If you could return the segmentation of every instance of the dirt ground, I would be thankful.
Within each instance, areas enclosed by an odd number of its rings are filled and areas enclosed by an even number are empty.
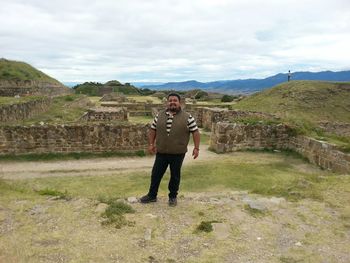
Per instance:
[[[58,200],[42,196],[38,199],[15,199],[0,205],[0,262],[149,262],[219,262],[253,262],[271,262],[294,263],[299,262],[346,263],[350,262],[350,225],[339,212],[336,207],[331,207],[323,202],[305,199],[298,202],[289,202],[283,198],[259,196],[242,190],[216,193],[210,192],[195,193],[187,192],[181,194],[177,207],[169,207],[166,197],[160,197],[157,203],[145,205],[132,201],[128,202],[136,212],[125,216],[129,224],[120,229],[101,225],[103,209],[98,201],[84,198],[74,198],[70,200]],[[118,158],[78,160],[59,162],[1,162],[0,176],[6,179],[21,179],[52,176],[109,175],[116,171],[150,170],[153,164],[153,156],[141,158]],[[222,156],[208,151],[202,146],[200,158],[194,161],[188,153],[184,165],[200,162],[214,161]],[[214,231],[207,233],[196,230],[202,221],[211,222]],[[244,160],[248,162],[253,153],[235,153],[231,154],[237,162]],[[294,167],[303,171],[318,170],[314,166],[305,164]]]
[[[152,168],[154,160],[154,156],[148,156],[142,157],[104,158],[63,161],[28,162],[2,162],[0,168],[0,177],[4,179],[23,179],[56,176],[90,176],[109,175],[116,171],[121,172],[127,172],[143,170],[150,171]],[[207,150],[208,146],[204,145],[201,149],[199,158],[194,161],[191,155],[194,146],[188,146],[188,152],[185,158],[184,165],[192,164],[193,162],[215,160],[215,158],[220,158],[220,155],[214,153]]]

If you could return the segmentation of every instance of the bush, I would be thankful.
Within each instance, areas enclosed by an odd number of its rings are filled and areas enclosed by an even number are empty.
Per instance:
[[[112,225],[116,228],[120,229],[122,226],[126,225],[130,225],[130,226],[134,225],[134,222],[127,221],[125,217],[124,216],[125,213],[135,213],[135,210],[129,205],[125,203],[111,199],[110,200],[106,200],[106,203],[109,204],[109,205],[106,210],[102,215],[105,219],[102,223],[102,225]]]
[[[228,95],[224,95],[221,100],[221,102],[232,102],[234,100],[234,96]]]

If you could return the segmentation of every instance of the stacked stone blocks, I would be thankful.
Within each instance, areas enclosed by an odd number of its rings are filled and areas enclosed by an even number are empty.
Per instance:
[[[45,153],[91,152],[134,151],[142,150],[147,148],[147,137],[148,125],[122,125],[100,124],[90,125],[62,125],[24,126],[10,126],[0,127],[0,155],[7,154]]]

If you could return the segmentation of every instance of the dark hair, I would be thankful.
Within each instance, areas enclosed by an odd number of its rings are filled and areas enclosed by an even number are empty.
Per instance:
[[[176,96],[179,100],[180,102],[181,100],[181,98],[179,94],[175,93],[172,93],[168,94],[167,98],[168,100],[170,96]]]

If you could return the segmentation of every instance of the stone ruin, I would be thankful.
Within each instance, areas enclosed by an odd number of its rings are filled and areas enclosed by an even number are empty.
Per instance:
[[[102,95],[104,96],[99,100],[102,102],[109,102],[126,103],[136,103],[136,101],[132,99],[128,99],[123,93],[113,92],[110,93]]]
[[[72,94],[74,92],[70,88],[66,87],[59,83],[51,83],[42,81],[26,80],[0,80],[0,96],[10,97],[19,96],[48,96],[52,97]]]
[[[87,111],[81,118],[81,120],[92,122],[100,122],[119,121],[127,121],[128,119],[128,112],[126,108],[124,107],[117,107],[119,108],[113,107],[95,107],[97,108],[92,108]]]
[[[45,126],[34,126],[30,128],[18,126],[12,127],[0,127],[0,154],[10,153],[14,154],[30,152],[34,153],[51,152],[49,145],[56,143],[53,151],[63,152],[80,151],[138,150],[145,149],[147,145],[147,135],[148,125],[144,125],[140,131],[142,135],[134,138],[135,128],[133,124],[126,124],[130,112],[134,111],[144,114],[150,112],[154,115],[161,108],[165,105],[139,104],[126,103],[110,107],[98,107],[90,109],[79,119],[88,123],[91,134],[80,133],[82,129],[79,125],[67,126],[53,126],[49,128]],[[198,126],[211,131],[210,148],[218,153],[252,149],[287,149],[296,151],[313,163],[325,169],[337,172],[350,173],[350,154],[339,151],[336,146],[303,136],[297,135],[293,129],[279,122],[277,117],[270,114],[215,108],[205,108],[194,105],[187,105],[186,110],[192,114],[196,119]],[[109,139],[119,135],[122,129],[124,133],[121,140],[111,148],[99,146],[99,142],[107,139],[106,128],[107,126]],[[70,134],[75,131],[74,139],[77,143],[74,147],[70,145],[70,140],[66,141],[56,138],[56,132]],[[247,124],[235,121],[250,117],[262,120],[261,122]],[[95,140],[93,148],[89,148],[82,142],[89,136]],[[270,119],[277,121],[272,124],[264,121]],[[32,136],[27,136],[30,129]],[[38,138],[37,133],[43,134]],[[94,131],[99,128],[98,134]],[[135,143],[135,139],[141,141]],[[55,147],[59,140],[60,144]],[[121,121],[115,123],[112,121]],[[101,127],[97,125],[106,125]]]

